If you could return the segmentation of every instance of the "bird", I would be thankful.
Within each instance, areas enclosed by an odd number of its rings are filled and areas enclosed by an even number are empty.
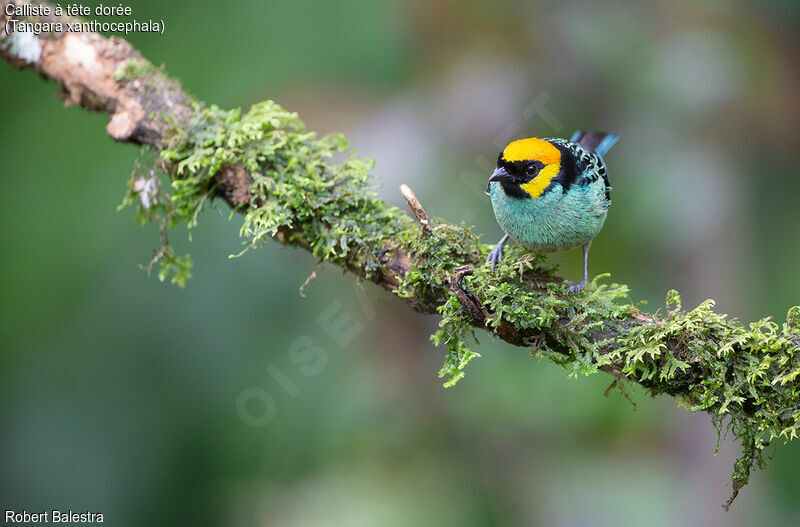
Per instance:
[[[578,130],[569,139],[528,137],[510,142],[499,155],[496,168],[489,178],[486,189],[491,201],[495,216],[505,234],[488,255],[486,262],[493,271],[502,260],[505,246],[510,238],[535,253],[546,253],[583,246],[583,279],[577,284],[569,282],[569,293],[581,291],[588,283],[588,256],[592,240],[601,230],[611,203],[609,178],[603,157],[618,140],[618,135],[602,132],[586,132]]]

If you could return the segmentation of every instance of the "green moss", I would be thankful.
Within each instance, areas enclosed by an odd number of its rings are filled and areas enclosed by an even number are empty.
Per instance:
[[[732,475],[734,496],[748,480],[752,468],[768,464],[762,449],[773,438],[796,439],[800,422],[800,388],[794,381],[800,373],[800,331],[796,322],[797,306],[787,314],[787,322],[780,326],[767,318],[745,326],[713,311],[714,301],[707,300],[691,311],[682,312],[679,295],[672,290],[668,295],[668,312],[654,324],[635,327],[626,338],[620,338],[613,357],[624,361],[623,372],[631,378],[650,387],[654,392],[680,395],[682,402],[695,411],[707,411],[719,432],[726,427],[742,442],[743,450]],[[692,379],[702,379],[698,384]]]
[[[182,287],[191,276],[192,261],[190,255],[179,255],[169,242],[168,231],[180,221],[171,195],[163,188],[168,177],[153,161],[154,156],[148,149],[142,149],[143,156],[138,160],[129,180],[127,192],[118,210],[131,206],[135,208],[134,218],[139,224],[155,223],[159,231],[162,246],[154,250],[153,259],[145,266],[141,266],[150,274],[157,263],[159,267],[157,275],[161,282],[169,278],[171,282]]]
[[[404,298],[415,299],[425,302],[442,296],[450,281],[450,277],[454,270],[479,256],[481,251],[478,237],[463,223],[459,226],[447,224],[438,218],[431,222],[429,230],[424,231],[416,224],[400,233],[398,239],[402,248],[407,252],[410,262],[410,268],[406,273],[403,281],[395,293]]]
[[[139,58],[133,58],[126,61],[115,70],[114,75],[115,82],[130,81],[140,79],[148,79],[157,76],[161,76],[163,72],[147,60]]]
[[[629,291],[622,285],[599,285],[596,280],[580,295],[566,295],[563,284],[550,281],[533,288],[525,275],[529,273],[541,279],[552,276],[539,258],[527,259],[511,254],[493,276],[486,268],[477,269],[466,281],[488,310],[486,325],[489,330],[498,328],[501,323],[509,323],[519,330],[527,330],[534,353],[563,366],[570,376],[587,375],[603,369],[648,387],[653,395],[664,393],[677,397],[681,405],[695,411],[708,411],[718,432],[728,429],[742,443],[742,454],[734,466],[732,499],[747,482],[753,468],[767,465],[762,449],[773,438],[795,439],[800,425],[800,388],[795,381],[800,375],[800,307],[791,309],[782,327],[767,318],[745,326],[713,311],[714,302],[709,300],[690,311],[682,311],[679,294],[672,290],[668,295],[666,312],[651,324],[630,324],[630,317],[639,313],[635,306],[623,302]],[[475,355],[470,346],[474,339],[471,324],[455,296],[451,295],[440,310],[443,317],[433,342],[447,344],[448,354],[442,373],[451,376],[445,386],[452,386],[464,375],[463,368]],[[415,294],[429,282],[419,278]]]
[[[473,328],[462,313],[460,301],[455,295],[450,294],[446,302],[439,308],[439,312],[442,316],[438,329],[431,337],[432,342],[437,346],[444,345],[448,348],[444,363],[439,372],[439,378],[448,377],[443,387],[453,387],[464,375],[464,369],[474,358],[481,357],[471,349],[471,343],[479,344]]]
[[[368,182],[372,161],[355,157],[342,136],[334,134],[320,138],[306,131],[297,114],[285,110],[271,100],[254,105],[245,115],[238,109],[225,111],[215,106],[204,108],[197,106],[193,120],[183,129],[173,129],[160,156],[169,168],[159,174],[168,178],[171,189],[153,210],[145,209],[137,200],[142,196],[133,190],[134,177],[124,204],[137,204],[136,218],[143,221],[156,220],[165,223],[162,232],[184,222],[190,229],[196,226],[201,211],[217,193],[215,176],[228,166],[243,165],[253,179],[250,201],[240,209],[245,216],[241,231],[246,249],[264,243],[281,231],[287,233],[287,243],[307,245],[318,258],[360,270],[365,278],[374,278],[382,265],[382,242],[408,230],[410,222],[398,209],[386,206],[378,197]],[[129,65],[121,75],[139,75],[142,65]],[[180,270],[180,260],[174,260],[167,269]],[[165,245],[163,255],[171,254]]]

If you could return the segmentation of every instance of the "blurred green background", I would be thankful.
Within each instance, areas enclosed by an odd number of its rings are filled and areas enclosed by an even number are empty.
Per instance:
[[[727,515],[721,511],[738,446],[726,440],[715,458],[716,435],[707,417],[678,409],[672,399],[633,392],[636,410],[617,392],[603,398],[610,376],[566,379],[562,369],[485,336],[465,379],[447,391],[436,376],[443,355],[426,340],[438,320],[414,313],[389,295],[316,261],[304,251],[272,245],[229,261],[240,248],[238,225],[223,206],[204,213],[190,243],[182,230],[171,234],[176,246],[194,256],[194,276],[185,289],[161,283],[138,269],[159,242],[155,229],[134,224],[131,211],[115,212],[138,152],[105,136],[106,117],[67,107],[53,97],[57,87],[2,63],[0,70],[0,277],[0,502],[4,509],[101,511],[109,525],[344,526],[376,525],[703,526],[800,525],[800,444],[773,444],[774,467],[756,474]],[[607,159],[614,188],[612,213],[592,249],[591,273],[608,272],[656,310],[669,287],[680,290],[687,308],[714,297],[721,311],[746,321],[772,314],[781,322],[790,306],[800,303],[800,176],[800,69],[800,4],[792,0],[759,2],[668,0],[638,3],[418,0],[326,2],[322,0],[130,3],[136,19],[164,19],[166,35],[133,34],[128,40],[200,98],[230,108],[271,98],[301,114],[311,130],[345,132],[361,155],[376,158],[375,176],[387,201],[401,206],[398,184],[410,184],[430,214],[472,224],[492,244],[502,235],[482,192],[494,159],[507,140],[528,135],[568,137],[575,128],[612,130],[622,137]],[[551,255],[567,278],[580,276],[579,252]],[[318,359],[304,366],[293,360],[311,345]],[[298,288],[315,268],[318,275],[301,298]]]

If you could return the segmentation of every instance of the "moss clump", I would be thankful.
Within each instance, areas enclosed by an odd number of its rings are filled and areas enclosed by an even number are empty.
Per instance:
[[[246,215],[240,232],[247,248],[261,244],[282,232],[288,233],[286,242],[307,245],[318,258],[362,270],[371,279],[380,266],[380,243],[407,229],[407,218],[396,208],[386,207],[368,183],[372,161],[354,157],[342,135],[334,134],[317,139],[314,133],[306,132],[296,113],[288,112],[270,100],[255,105],[243,116],[239,110],[224,111],[214,106],[198,110],[188,129],[178,131],[161,155],[174,166],[172,200],[180,217],[193,227],[208,197],[215,195],[215,176],[225,168],[240,165],[246,169],[252,179],[250,198],[240,211]]]
[[[450,282],[451,275],[456,268],[479,257],[481,253],[479,239],[465,224],[457,225],[446,224],[441,219],[435,219],[427,231],[414,226],[402,232],[398,238],[398,245],[404,249],[408,255],[410,264],[396,293],[400,297],[419,301],[421,303],[442,297]]]
[[[448,351],[438,377],[449,377],[444,386],[450,387],[463,377],[466,365],[479,355],[471,350],[471,342],[477,343],[473,326],[463,312],[460,300],[449,290],[454,279],[453,272],[465,263],[481,258],[482,250],[478,237],[463,223],[458,226],[450,225],[436,219],[427,230],[423,230],[418,227],[407,230],[401,238],[401,245],[408,253],[410,265],[395,293],[419,306],[438,304],[437,299],[447,298],[437,310],[442,316],[439,330],[430,337],[436,346],[445,345]]]
[[[746,483],[754,466],[764,467],[767,463],[763,449],[773,438],[796,439],[800,423],[800,386],[795,382],[800,372],[800,325],[797,320],[800,307],[794,307],[789,311],[786,322],[780,326],[766,318],[745,326],[713,311],[714,300],[708,300],[688,312],[682,311],[679,294],[671,290],[667,297],[668,313],[654,323],[633,328],[627,337],[618,339],[619,347],[611,354],[614,360],[622,360],[625,375],[657,391],[680,396],[683,403],[693,411],[707,411],[719,433],[726,426],[742,443],[743,450],[733,473],[733,498]]]
[[[359,270],[365,278],[374,278],[382,264],[382,242],[408,230],[409,220],[402,212],[381,202],[368,182],[372,161],[354,157],[342,135],[334,134],[317,139],[314,133],[306,132],[296,113],[288,112],[271,100],[255,105],[244,115],[239,109],[223,110],[215,106],[204,108],[198,106],[192,120],[184,129],[172,129],[156,166],[164,167],[157,174],[168,177],[171,191],[161,197],[155,210],[146,209],[137,201],[141,196],[134,188],[134,177],[124,204],[137,203],[136,218],[146,221],[155,219],[162,222],[162,232],[184,222],[190,229],[196,226],[199,214],[219,190],[216,175],[233,166],[243,166],[252,180],[249,199],[239,209],[245,215],[241,231],[246,249],[263,243],[280,232],[286,236],[284,242],[308,246],[318,258]],[[165,257],[174,253],[167,244],[158,252]],[[165,263],[168,269],[179,270],[175,258]],[[133,74],[141,65],[133,65],[124,75]]]
[[[445,303],[439,308],[439,312],[442,316],[438,330],[431,336],[431,340],[436,346],[445,345],[447,349],[444,363],[439,372],[439,378],[448,377],[443,387],[453,387],[464,375],[464,369],[473,359],[481,356],[472,350],[471,343],[480,344],[474,332],[474,328],[466,318],[462,311],[461,302],[454,294],[450,293]]]
[[[127,192],[118,210],[131,206],[135,207],[134,219],[141,224],[152,222],[156,224],[161,238],[161,246],[154,250],[154,256],[147,265],[142,267],[150,274],[157,263],[159,267],[157,275],[161,282],[169,278],[171,282],[182,287],[191,276],[192,261],[190,255],[179,255],[169,242],[168,231],[185,219],[177,211],[171,195],[164,188],[165,171],[162,166],[155,162],[150,151],[143,149],[143,158],[138,160],[129,180]]]

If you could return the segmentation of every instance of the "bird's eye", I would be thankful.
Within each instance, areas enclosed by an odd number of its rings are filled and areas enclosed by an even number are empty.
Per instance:
[[[538,164],[534,163],[529,163],[531,164],[528,164],[525,171],[528,176],[532,177],[536,176],[539,170],[539,168]]]

